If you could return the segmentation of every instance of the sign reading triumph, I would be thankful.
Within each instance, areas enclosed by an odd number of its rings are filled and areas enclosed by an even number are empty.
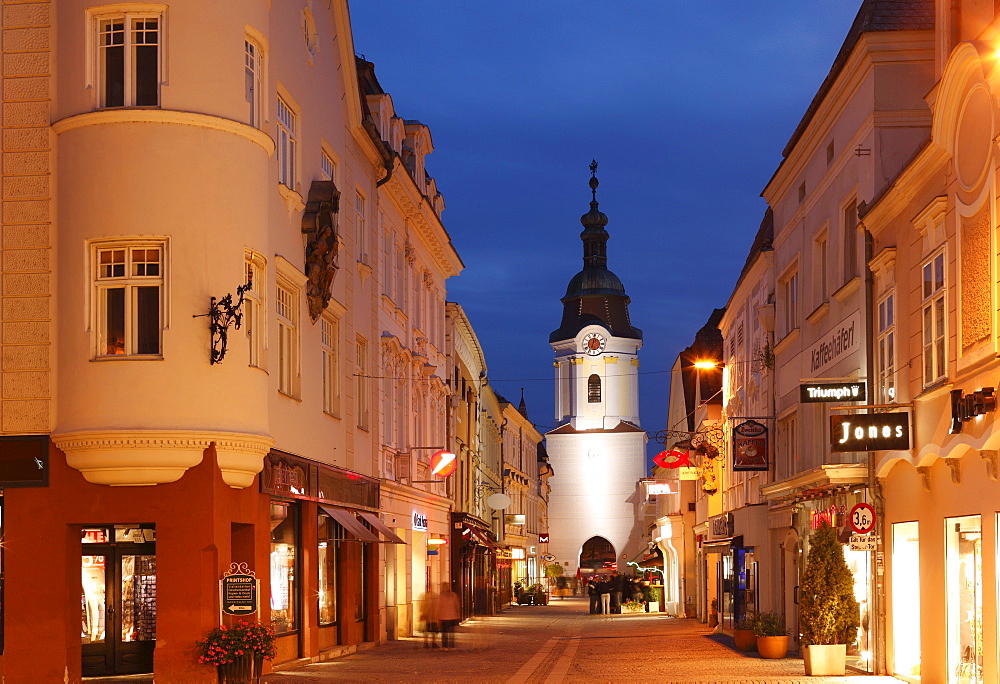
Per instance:
[[[866,382],[857,382],[817,383],[800,385],[800,399],[801,403],[866,401]]]

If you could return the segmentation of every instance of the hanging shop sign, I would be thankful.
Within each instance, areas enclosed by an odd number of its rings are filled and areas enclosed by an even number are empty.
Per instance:
[[[220,581],[221,608],[223,613],[236,616],[252,615],[258,611],[259,582],[246,563],[237,563],[233,562]]]
[[[850,382],[800,384],[800,403],[850,402],[867,400],[866,381],[853,381]]]
[[[47,487],[49,474],[49,439],[46,435],[32,436],[0,437],[0,488],[27,487]]]
[[[815,375],[854,352],[860,349],[862,327],[861,322],[861,312],[859,311],[838,324],[824,337],[810,348],[808,352],[808,359],[810,374]]]
[[[645,481],[648,498],[649,497],[671,494],[672,491],[669,483],[663,482],[655,482]]]
[[[890,450],[906,450],[910,448],[910,429],[908,413],[884,413],[860,415],[839,415],[831,416],[831,451],[835,453]]]
[[[763,424],[753,420],[748,420],[733,427],[733,471],[768,471],[768,444],[767,440],[768,428]]]
[[[969,394],[964,394],[963,390],[954,390],[950,391],[951,401],[951,413],[952,419],[949,431],[950,435],[961,433],[963,424],[970,421],[979,416],[996,410],[996,396],[991,386]]]
[[[539,543],[549,543],[549,533],[539,533],[538,538]]]
[[[550,563],[556,560],[556,556],[552,554],[546,553],[541,556],[541,559],[546,562]]]
[[[430,461],[430,468],[431,474],[443,477],[451,476],[457,468],[457,459],[455,454],[446,450],[439,450],[432,455]]]
[[[690,466],[689,457],[689,452],[675,449],[670,449],[658,453],[653,459],[654,463],[659,466],[666,469],[671,469]]]

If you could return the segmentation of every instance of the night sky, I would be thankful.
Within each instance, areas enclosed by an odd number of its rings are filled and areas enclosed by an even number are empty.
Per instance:
[[[861,0],[720,0],[691,3],[680,0],[505,0],[357,0],[350,5],[356,52],[374,63],[381,86],[392,96],[397,115],[429,125],[436,151],[426,160],[447,205],[442,219],[467,269],[447,282],[447,299],[463,305],[484,347],[492,388],[516,404],[523,387],[530,418],[543,433],[553,426],[553,354],[547,336],[559,326],[566,285],[583,264],[579,217],[589,210],[589,162],[599,161],[599,207],[609,218],[608,266],[627,287],[632,323],[642,329],[640,397],[642,427],[652,434],[665,427],[670,366],[716,307],[725,306],[766,208],[760,193],[782,159],[780,153],[830,68]],[[650,439],[650,456],[662,448]]]

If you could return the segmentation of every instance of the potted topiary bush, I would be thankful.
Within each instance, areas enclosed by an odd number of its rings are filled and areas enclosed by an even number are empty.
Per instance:
[[[756,647],[756,636],[754,630],[757,615],[752,611],[747,611],[743,616],[735,621],[733,635],[735,649],[742,651],[753,651]]]
[[[829,676],[844,675],[846,670],[846,646],[855,640],[859,624],[859,607],[853,592],[854,578],[846,563],[842,546],[838,540],[834,529],[824,522],[810,537],[810,546],[800,586],[799,617],[806,675]]]
[[[759,614],[754,622],[754,633],[756,637],[757,650],[762,658],[776,659],[783,658],[787,655],[789,638],[787,632],[783,616],[774,612]]]

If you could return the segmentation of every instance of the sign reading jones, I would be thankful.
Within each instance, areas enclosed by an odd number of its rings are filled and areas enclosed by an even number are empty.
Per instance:
[[[892,450],[904,450],[910,448],[909,413],[884,413],[879,414],[831,416],[831,451],[837,453],[846,452]]]
[[[839,383],[816,383],[800,385],[800,402],[805,403],[835,402],[842,401],[866,401],[866,382],[841,382]]]

